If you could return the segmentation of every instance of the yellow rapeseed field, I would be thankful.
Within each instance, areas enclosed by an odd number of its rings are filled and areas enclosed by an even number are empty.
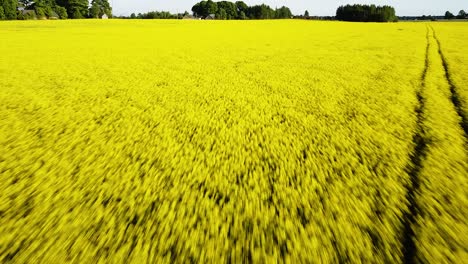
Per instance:
[[[74,20],[70,21],[20,21],[0,23],[0,263],[399,263],[415,261],[426,263],[465,263],[468,258],[468,161],[466,121],[468,110],[468,45],[468,23],[350,23],[289,20],[279,21]]]

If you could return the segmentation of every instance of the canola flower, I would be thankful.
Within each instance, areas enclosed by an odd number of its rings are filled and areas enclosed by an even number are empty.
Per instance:
[[[460,34],[460,32],[466,32],[468,25],[465,23],[456,23],[451,26],[443,23],[438,23],[433,26],[433,28],[436,33],[436,41],[439,45],[444,67],[447,71],[445,74],[450,81],[451,87],[449,88],[453,91],[455,98],[453,98],[460,116],[462,117],[461,124],[467,134],[468,128],[468,86],[467,82],[468,78],[465,73],[468,69],[468,61],[467,48],[465,44],[468,37],[464,34]]]
[[[399,263],[410,257],[428,262],[441,263],[466,259],[466,211],[466,136],[460,126],[438,48],[436,33],[444,50],[453,43],[445,41],[451,25],[434,24],[434,30],[421,23],[374,24],[297,21],[105,21],[72,21],[21,21],[0,23],[0,172],[0,262],[25,263],[35,262],[114,263],[244,262],[265,263]],[[446,54],[450,70],[461,64],[450,55],[458,47],[452,46]],[[413,175],[414,157],[421,156],[420,169]],[[419,153],[414,138],[422,137],[423,153]],[[467,88],[453,80],[458,90]],[[416,249],[406,248],[405,240]]]
[[[422,133],[426,146],[424,155],[425,159],[421,162],[420,185],[420,190],[417,196],[419,214],[415,225],[418,254],[418,259],[424,263],[442,263],[447,262],[452,263],[463,262],[468,256],[467,248],[468,242],[468,237],[462,234],[468,233],[468,227],[465,220],[468,216],[467,181],[468,172],[467,137],[463,130],[461,113],[457,113],[457,106],[454,102],[449,81],[443,63],[443,54],[439,53],[440,44],[433,26],[429,30],[428,40],[427,71],[423,81],[422,96],[424,103]]]

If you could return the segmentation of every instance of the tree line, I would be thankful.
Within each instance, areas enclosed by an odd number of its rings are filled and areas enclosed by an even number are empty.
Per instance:
[[[100,18],[105,14],[110,18],[112,15],[112,8],[107,0],[92,0],[90,4],[87,0],[0,0],[0,20],[47,19],[57,18],[64,19],[70,18],[74,19],[89,18]],[[292,12],[288,7],[284,6],[274,9],[269,6],[264,4],[260,5],[249,6],[245,3],[241,1],[233,2],[226,1],[214,2],[210,0],[200,2],[191,7],[194,17],[205,18],[209,16],[216,19],[279,19],[292,17]],[[185,16],[189,16],[188,11],[184,14],[173,14],[169,12],[164,12],[153,11],[147,13],[133,14],[129,17],[119,17],[123,18],[156,19],[179,19]]]
[[[99,18],[105,15],[112,18],[112,9],[108,0],[92,0],[90,4],[87,0],[0,0],[0,20],[58,18],[63,19],[72,18],[76,19],[83,18]],[[291,11],[288,7],[284,6],[274,9],[265,4],[249,6],[242,1],[231,2],[227,1],[223,1],[215,2],[211,0],[203,0],[193,6],[191,10],[196,18],[211,18],[224,20],[235,19],[273,19],[292,18],[293,16]],[[318,17],[310,16],[308,11],[299,16],[293,18],[308,19],[335,20],[365,22],[393,22],[398,20],[393,7],[389,6],[363,5],[356,4],[341,6],[336,10],[336,17]],[[189,16],[188,12],[178,14],[174,14],[164,11],[153,11],[146,13],[132,14],[128,17],[124,16],[118,18],[146,19],[179,19]],[[464,10],[460,10],[457,16],[448,11],[444,15],[436,18],[455,19],[468,19],[468,14]],[[421,19],[434,19],[437,17],[429,16],[422,16]],[[415,17],[402,17],[403,20],[408,20]]]
[[[185,15],[189,15],[189,13],[188,12],[175,14],[167,11],[149,11],[151,12],[143,13],[133,13],[129,16],[123,16],[125,15],[119,16],[114,16],[114,18],[123,19],[182,19]]]
[[[241,1],[234,2],[224,1],[215,2],[211,0],[198,2],[192,7],[193,17],[202,19],[209,18],[221,20],[231,20],[236,19],[240,20],[249,19],[271,19],[292,18],[293,16],[291,10],[287,7],[283,6],[279,8],[274,9],[267,5],[263,4],[261,5],[249,6],[245,3]],[[137,14],[133,13],[128,17],[124,16],[120,16],[119,18],[128,19],[180,19],[191,16],[186,10],[185,13],[173,14],[169,12],[161,11],[162,12],[155,11]]]
[[[390,6],[386,6],[366,5],[354,4],[356,5],[349,5],[341,6],[337,9],[336,14],[336,19],[342,21],[365,22],[396,22],[398,19],[394,8]]]
[[[87,0],[7,0],[0,0],[0,20],[10,20],[58,18],[63,19],[71,18],[75,19],[86,18],[101,18],[104,14],[111,18],[112,14],[112,9],[108,1],[109,0],[92,0],[90,4]]]
[[[215,2],[211,0],[202,1],[194,5],[191,10],[195,17],[205,18],[213,14],[215,19],[225,20],[238,19],[242,20],[245,19],[283,19],[292,17],[292,12],[288,7],[284,6],[274,9],[269,6],[264,4],[260,5],[249,6],[242,1],[233,2],[223,1]]]
[[[456,16],[452,13],[450,11],[446,11],[444,18],[447,19],[468,19],[468,14],[464,10],[460,10],[457,16]]]
[[[459,20],[464,19],[468,19],[468,14],[464,10],[460,10],[457,15],[455,15],[449,11],[448,11],[443,15],[438,16],[434,15],[411,16],[407,16],[399,17],[400,20],[412,21],[417,20],[425,20],[436,21],[446,19],[446,20],[459,19]]]

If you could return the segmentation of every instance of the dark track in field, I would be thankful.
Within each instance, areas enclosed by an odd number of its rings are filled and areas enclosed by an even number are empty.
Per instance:
[[[437,37],[435,30],[431,27],[433,32],[433,36],[438,46],[438,52],[442,61],[446,80],[450,87],[451,96],[451,100],[457,113],[460,118],[460,125],[464,132],[465,142],[468,142],[468,118],[463,111],[462,106],[460,99],[460,95],[458,94],[458,90],[454,83],[452,79],[447,60],[443,53],[440,41]]]
[[[425,99],[423,93],[426,86],[426,79],[428,72],[429,64],[430,36],[429,27],[426,34],[426,50],[425,65],[421,77],[421,84],[419,88],[416,92],[416,96],[418,101],[415,111],[417,118],[417,124],[416,131],[412,139],[415,147],[410,157],[411,162],[408,167],[407,170],[410,177],[410,182],[407,186],[406,200],[409,202],[408,209],[403,216],[402,225],[403,223],[401,243],[401,250],[403,253],[402,263],[416,263],[417,249],[415,241],[416,234],[415,230],[416,220],[419,210],[416,197],[420,187],[420,180],[419,176],[422,166],[422,161],[425,159],[427,147],[427,143],[424,134],[424,129],[423,125],[424,119]]]

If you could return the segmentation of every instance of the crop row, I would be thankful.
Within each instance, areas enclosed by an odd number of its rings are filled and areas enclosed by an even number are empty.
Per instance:
[[[464,234],[468,232],[468,226],[465,220],[468,216],[467,211],[467,183],[468,161],[466,136],[460,123],[461,118],[457,112],[456,106],[452,100],[453,96],[450,88],[450,82],[447,78],[435,33],[431,28],[429,39],[429,48],[427,73],[425,77],[422,95],[424,110],[422,117],[422,135],[425,146],[422,153],[424,157],[418,177],[419,187],[416,200],[417,206],[417,216],[414,224],[416,244],[416,258],[423,263],[455,263],[466,258],[468,241]]]
[[[466,133],[468,133],[468,76],[465,74],[468,70],[468,61],[467,48],[465,44],[467,40],[466,34],[460,34],[460,32],[467,32],[468,28],[465,23],[455,24],[450,27],[441,23],[440,23],[433,26],[437,36],[437,40],[441,51],[441,55],[443,59],[444,66],[448,73],[447,77],[450,82],[453,95],[451,99],[455,103],[461,118],[460,122]]]

